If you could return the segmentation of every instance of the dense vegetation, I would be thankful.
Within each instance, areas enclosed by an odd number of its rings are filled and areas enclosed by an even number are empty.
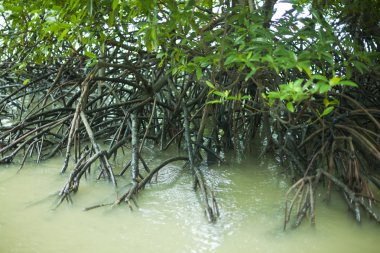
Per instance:
[[[131,168],[131,187],[110,205],[126,203],[133,207],[134,197],[164,165],[179,160],[186,161],[185,168],[194,173],[194,189],[199,190],[208,221],[214,221],[218,215],[217,200],[204,177],[202,161],[223,161],[228,152],[248,155],[254,148],[253,143],[260,139],[264,152],[274,153],[294,182],[286,196],[285,227],[290,220],[294,204],[299,206],[294,216],[296,226],[308,215],[314,224],[315,190],[323,184],[329,194],[334,188],[341,192],[358,222],[363,212],[380,221],[373,208],[376,202],[375,187],[380,188],[380,56],[380,5],[377,1],[363,0],[293,0],[291,8],[280,19],[273,19],[277,0],[228,0],[224,1],[198,0],[175,1],[171,0],[99,0],[77,1],[41,0],[32,2],[24,0],[3,0],[0,13],[0,164],[12,163],[17,156],[22,167],[28,156],[39,162],[65,151],[61,173],[66,173],[67,168],[72,168],[66,184],[59,193],[60,203],[77,191],[83,175],[90,171],[91,165],[99,164],[98,178],[109,179],[117,188],[118,178]],[[165,150],[174,145],[185,152],[187,156],[173,157],[154,169],[144,161],[143,148],[146,143],[154,144]],[[130,161],[122,168],[115,168],[112,158],[128,146],[131,151]],[[106,141],[107,145],[98,145]]]

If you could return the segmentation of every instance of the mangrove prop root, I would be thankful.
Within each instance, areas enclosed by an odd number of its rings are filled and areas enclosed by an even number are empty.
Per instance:
[[[219,213],[215,198],[212,193],[210,201],[210,198],[208,192],[213,192],[207,185],[204,179],[204,175],[200,169],[195,163],[195,159],[198,152],[199,148],[196,148],[196,152],[194,152],[190,136],[190,132],[189,115],[188,110],[185,104],[183,106],[184,114],[184,118],[185,138],[187,146],[189,158],[190,165],[190,169],[194,172],[195,178],[195,182],[194,184],[200,187],[200,191],[205,212],[207,218],[209,222],[214,222],[216,219]],[[204,130],[200,130],[200,132],[202,131]]]
[[[359,206],[361,206],[376,222],[380,223],[379,217],[378,216],[374,210],[364,201],[365,197],[364,196],[360,196],[358,197],[356,193],[349,188],[349,187],[334,176],[327,172],[321,169],[318,169],[318,171],[330,180],[343,191],[346,197],[349,204],[350,209],[354,211],[355,219],[359,222],[361,221],[360,214],[360,210]]]
[[[289,188],[286,194],[285,209],[284,225],[283,229],[285,230],[290,220],[293,207],[297,199],[299,202],[294,224],[295,227],[299,226],[306,216],[309,214],[311,224],[315,224],[315,201],[314,192],[322,176],[324,176],[334,184],[341,190],[349,208],[353,213],[356,221],[361,223],[361,209],[368,213],[370,217],[374,219],[376,222],[380,223],[379,217],[369,204],[366,203],[365,199],[373,201],[374,199],[370,196],[359,195],[352,190],[344,183],[328,172],[318,168],[316,176],[310,176],[302,178],[299,180]],[[289,195],[294,191],[293,199],[289,200]]]
[[[301,223],[303,219],[306,215],[309,210],[310,212],[310,220],[312,224],[315,224],[315,219],[314,208],[315,206],[314,201],[314,187],[316,187],[316,181],[313,185],[314,176],[310,176],[302,178],[290,187],[286,194],[284,224],[283,229],[286,230],[287,225],[291,219],[291,215],[294,205],[298,198],[298,206],[296,216],[296,220],[293,226],[297,227]],[[289,203],[289,195],[294,189],[295,191],[294,196]]]
[[[131,203],[129,202],[133,201],[136,206],[136,203],[134,199],[133,199],[138,193],[141,190],[150,182],[154,175],[158,175],[156,174],[163,168],[170,163],[177,161],[188,161],[189,159],[188,157],[180,156],[176,157],[174,157],[166,160],[163,162],[158,166],[150,171],[141,181],[137,181],[133,183],[131,187],[120,197],[117,199],[111,204],[101,204],[89,207],[84,209],[86,211],[105,206],[112,205],[113,207],[118,205],[122,203],[127,203],[130,208],[132,208]]]

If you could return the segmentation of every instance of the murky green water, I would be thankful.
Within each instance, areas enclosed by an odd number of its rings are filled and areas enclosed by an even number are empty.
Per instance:
[[[201,211],[198,198],[192,189],[191,175],[182,171],[180,166],[170,164],[160,172],[158,180],[139,195],[138,202],[140,208],[132,212],[125,206],[113,209],[105,207],[86,212],[81,211],[85,207],[114,200],[115,192],[108,182],[83,181],[72,205],[64,203],[57,209],[53,210],[55,199],[47,196],[59,190],[68,177],[59,175],[62,159],[55,159],[38,165],[29,162],[18,175],[16,166],[0,167],[0,252],[32,253],[61,252],[184,252],[256,252],[260,253],[271,252],[348,252],[379,252],[380,226],[366,219],[360,226],[355,223],[342,202],[338,201],[328,204],[319,201],[317,205],[315,228],[305,222],[299,229],[282,231],[284,196],[288,186],[287,181],[273,162],[269,160],[263,161],[247,160],[240,164],[233,164],[212,168],[208,173],[212,174],[213,183],[220,206],[221,216],[216,224],[208,224]],[[161,162],[155,157],[149,164],[157,165]]]

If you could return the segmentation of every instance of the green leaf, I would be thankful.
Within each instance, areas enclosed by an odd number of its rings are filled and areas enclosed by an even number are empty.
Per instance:
[[[196,67],[196,76],[197,80],[200,80],[203,74],[202,69],[198,67]]]
[[[249,52],[247,56],[246,55],[246,59],[248,62],[251,58],[253,53],[251,52],[253,51]]]
[[[115,17],[115,13],[113,10],[111,13],[110,11],[109,19],[108,20],[108,24],[107,22],[108,26],[112,27],[114,25]]]
[[[119,0],[113,0],[112,7],[112,9],[114,12],[117,7],[119,3]]]
[[[205,81],[207,85],[208,86],[212,89],[215,89],[215,86],[209,81],[207,80]]]
[[[330,85],[322,83],[319,83],[319,89],[318,89],[321,94],[323,94],[329,91],[330,91],[331,87]]]
[[[297,67],[301,72],[301,70],[305,71],[306,74],[310,77],[311,77],[310,62],[308,61],[301,61],[303,62],[299,62],[297,63]]]
[[[356,83],[348,80],[345,80],[341,81],[338,83],[340,85],[347,86],[356,87],[357,89],[358,85]]]
[[[25,79],[23,83],[23,85],[25,85],[29,83],[30,81],[30,79]]]
[[[339,82],[340,84],[341,77],[338,77],[336,76],[334,77],[329,80],[329,83],[332,87],[338,84]]]
[[[268,54],[264,56],[263,55],[262,60],[268,62],[272,64],[274,63],[274,59],[273,58],[271,55]]]
[[[163,52],[159,53],[156,54],[156,58],[158,58],[159,59],[164,57],[165,55],[165,58],[167,54]]]
[[[65,37],[70,30],[71,29],[66,28],[63,32],[61,32],[60,36],[58,38],[58,42],[61,42]]]
[[[301,83],[302,84],[304,80],[302,79],[298,79],[294,82],[294,86],[297,87],[301,87]]]
[[[334,64],[334,59],[331,53],[324,51],[321,53],[322,59],[326,60],[329,64],[333,66]]]
[[[70,22],[74,25],[76,25],[78,23],[78,19],[76,15],[74,14],[70,16]]]
[[[294,110],[294,106],[292,102],[288,102],[286,105],[287,109],[291,112],[294,112],[295,108]]]
[[[69,9],[71,10],[75,10],[73,9],[77,8],[79,1],[80,0],[73,0],[75,1],[70,1]]]
[[[334,107],[332,106],[328,106],[330,107],[325,108],[323,112],[320,116],[321,117],[323,117],[331,113],[334,109]]]
[[[247,81],[255,74],[257,69],[253,68],[255,69],[253,69],[246,75],[245,80],[246,81]]]
[[[312,79],[315,79],[323,81],[327,83],[328,83],[328,80],[325,76],[317,74],[315,75],[314,76],[313,74]]]
[[[274,99],[275,98],[280,98],[280,93],[279,92],[275,92],[273,91],[268,93],[268,98]],[[261,94],[264,95],[264,93]]]
[[[238,61],[239,61],[239,57],[235,54],[228,56],[225,61],[224,64],[226,66]]]
[[[215,91],[212,93],[216,95],[224,98],[225,96],[225,94],[221,92],[217,91]]]
[[[212,101],[208,101],[207,104],[212,104],[221,103],[221,101],[219,100],[210,100]]]
[[[206,7],[211,8],[212,8],[212,2],[214,1],[210,0],[203,0],[203,3]]]
[[[93,0],[88,0],[87,3],[88,14],[91,16],[93,15],[93,8],[94,6],[93,7],[93,3],[94,5]]]
[[[179,71],[180,70],[176,67],[173,67],[171,71],[172,71],[172,75],[175,76]]]
[[[95,60],[90,59],[92,60],[87,61],[86,66],[88,68],[95,66],[97,63],[97,61]]]
[[[94,53],[87,51],[83,54],[86,56],[92,59],[96,59],[97,57]]]

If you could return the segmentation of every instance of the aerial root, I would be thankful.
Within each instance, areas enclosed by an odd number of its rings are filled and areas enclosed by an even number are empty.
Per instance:
[[[84,211],[88,211],[99,207],[110,206],[114,207],[119,205],[122,203],[126,203],[131,210],[133,210],[133,205],[138,208],[138,206],[135,198],[136,198],[138,193],[150,182],[154,175],[155,175],[163,168],[168,164],[177,161],[188,161],[188,157],[180,156],[176,157],[174,157],[166,160],[163,162],[158,166],[152,170],[141,180],[139,180],[133,181],[131,186],[121,197],[117,198],[114,202],[110,203],[100,204],[85,208]]]
[[[376,222],[380,223],[379,217],[378,216],[374,210],[365,202],[365,199],[372,199],[368,196],[359,196],[353,191],[345,184],[341,181],[329,173],[323,170],[319,169],[317,173],[321,173],[330,180],[343,191],[344,196],[346,201],[349,208],[354,214],[356,221],[360,223],[361,222],[361,218],[360,205]]]
[[[310,221],[313,226],[315,223],[315,192],[321,177],[324,176],[334,184],[341,190],[349,208],[353,213],[356,221],[360,223],[361,221],[361,210],[364,210],[372,218],[377,222],[380,223],[380,219],[369,203],[368,205],[365,200],[372,201],[379,201],[372,197],[360,195],[356,193],[340,180],[336,177],[322,169],[317,169],[317,174],[314,176],[310,176],[299,179],[297,182],[290,187],[286,194],[284,225],[284,231],[291,219],[291,215],[293,208],[297,201],[297,210],[295,217],[294,227],[298,227],[307,215],[310,214]],[[294,192],[293,196],[290,200],[290,194]]]
[[[290,187],[286,194],[284,226],[283,229],[286,230],[286,225],[290,222],[292,210],[298,199],[296,216],[296,220],[294,226],[296,227],[300,225],[302,221],[306,216],[309,210],[310,216],[310,220],[312,224],[315,224],[315,202],[314,195],[315,187],[316,183],[313,184],[313,180],[319,177],[319,175],[315,176],[310,176],[299,179],[297,182]],[[289,203],[289,195],[294,189],[295,191],[293,197]]]
[[[72,201],[70,195],[72,193],[78,192],[77,191],[79,187],[80,180],[84,173],[89,169],[91,164],[98,159],[98,157],[102,154],[100,153],[96,153],[86,160],[87,156],[90,154],[91,150],[89,149],[85,149],[72,172],[70,174],[68,179],[63,187],[59,192],[58,194],[59,198],[59,200],[55,208],[57,208],[66,198],[66,200],[70,200],[70,204]]]

